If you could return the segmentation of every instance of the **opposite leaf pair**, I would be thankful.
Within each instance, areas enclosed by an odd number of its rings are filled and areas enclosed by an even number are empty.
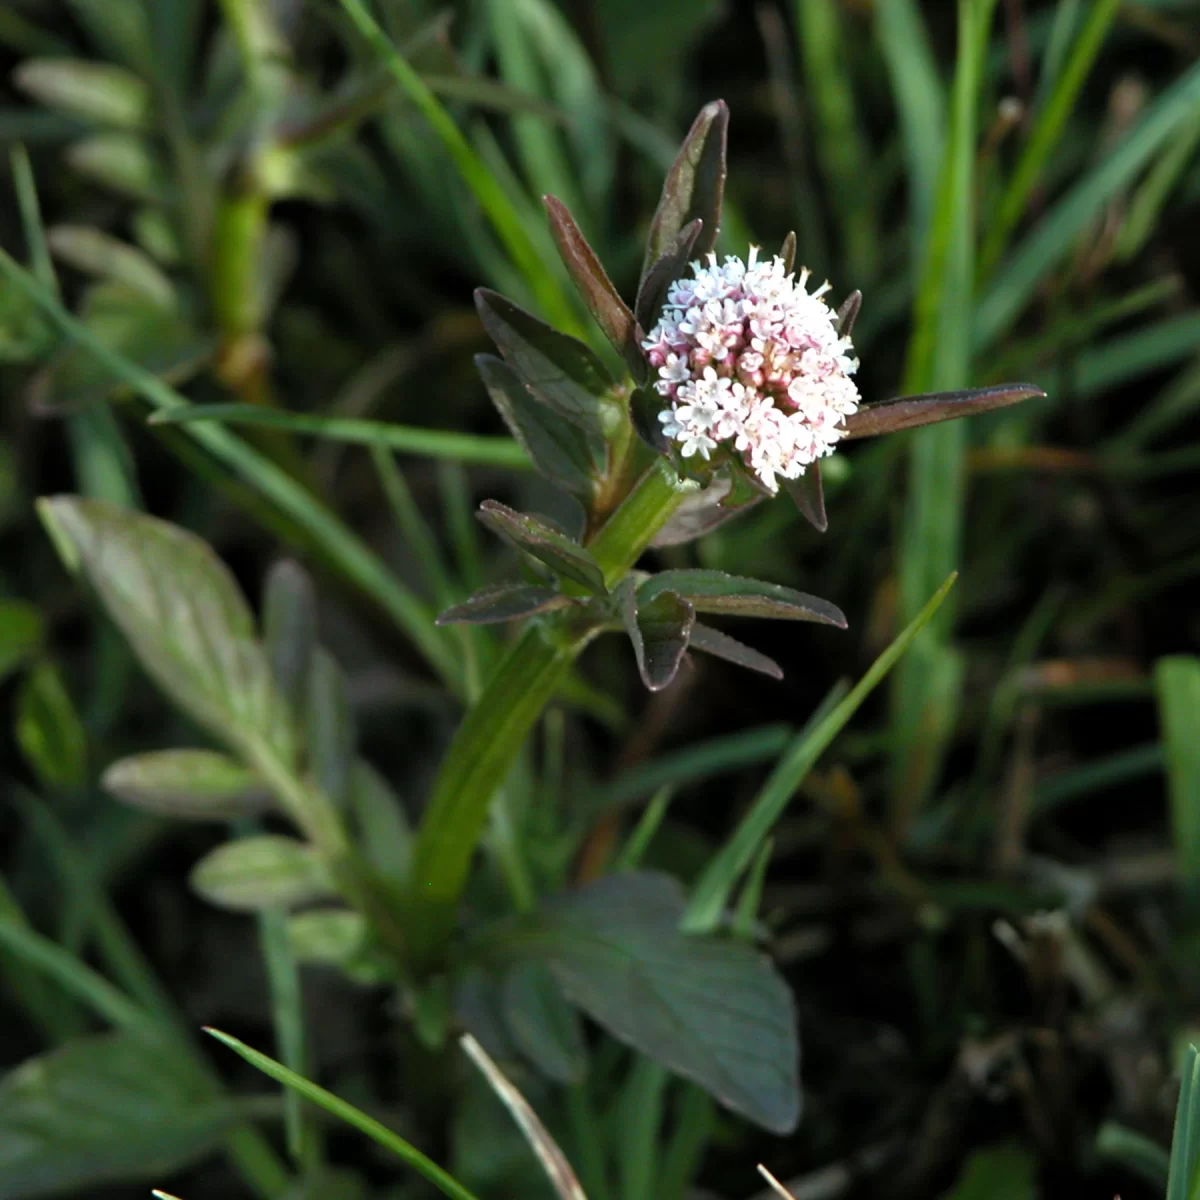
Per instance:
[[[710,570],[671,570],[652,576],[631,572],[610,592],[600,567],[587,549],[537,517],[517,512],[495,501],[484,501],[479,514],[483,523],[527,556],[532,565],[548,570],[562,588],[582,589],[582,596],[547,586],[515,584],[490,588],[441,614],[439,624],[493,624],[572,608],[580,633],[623,627],[631,639],[642,680],[651,691],[662,689],[674,679],[688,646],[777,678],[783,675],[777,663],[725,634],[695,621],[698,613],[811,621],[846,628],[846,619],[838,608],[827,601],[778,585]]]

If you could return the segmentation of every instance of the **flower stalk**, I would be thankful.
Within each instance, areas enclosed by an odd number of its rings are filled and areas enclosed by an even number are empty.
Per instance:
[[[460,898],[467,883],[472,859],[483,833],[492,797],[503,782],[525,740],[580,653],[600,629],[590,622],[581,625],[574,611],[566,611],[530,623],[501,660],[475,706],[467,714],[449,746],[415,843],[407,908],[409,952],[416,971],[433,968],[450,939]],[[624,577],[694,487],[679,480],[664,461],[656,460],[587,546],[603,570],[606,585],[611,587]]]

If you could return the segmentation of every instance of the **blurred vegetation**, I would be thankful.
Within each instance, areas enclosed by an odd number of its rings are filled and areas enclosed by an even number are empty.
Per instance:
[[[830,598],[848,614],[849,632],[783,623],[753,630],[786,675],[777,685],[692,657],[670,689],[648,696],[626,648],[608,639],[588,650],[505,785],[469,901],[475,915],[522,909],[511,866],[522,862],[538,895],[638,862],[695,885],[757,797],[791,802],[762,829],[729,925],[767,950],[792,987],[799,1016],[804,1113],[794,1134],[772,1137],[590,1027],[535,1025],[510,1074],[561,1143],[592,1200],[753,1195],[761,1160],[803,1200],[842,1196],[1163,1195],[1183,1051],[1200,1019],[1200,604],[1200,238],[1200,7],[1192,0],[968,0],[920,5],[916,0],[481,0],[445,5],[407,0],[12,0],[0,10],[0,135],[9,169],[0,193],[0,1066],[0,1196],[138,1197],[161,1185],[191,1200],[252,1195],[418,1198],[429,1186],[341,1126],[325,1125],[297,1152],[297,1116],[253,1073],[183,1032],[214,1024],[285,1059],[300,1014],[307,1073],[425,1150],[481,1198],[551,1194],[511,1117],[434,1029],[443,1010],[406,1012],[370,964],[292,972],[280,928],[205,904],[188,878],[222,833],[118,803],[100,779],[119,758],[208,740],[148,682],[123,636],[64,568],[33,501],[70,492],[167,518],[209,541],[253,598],[283,553],[306,564],[361,756],[398,800],[394,824],[416,823],[446,744],[506,635],[434,629],[433,614],[513,572],[514,553],[480,535],[470,514],[486,496],[572,521],[563,499],[522,468],[471,362],[489,346],[470,300],[475,285],[493,286],[563,329],[598,343],[556,254],[539,198],[561,197],[629,299],[664,171],[697,108],[719,95],[732,113],[722,251],[798,237],[797,261],[864,299],[854,338],[867,400],[1023,379],[1046,388],[1048,400],[847,448],[824,471],[829,531],[820,535],[781,500],[652,559],[761,577]],[[844,730],[829,711],[956,569],[957,588]],[[179,399],[256,406],[266,415],[254,425],[146,420]],[[1196,1167],[1185,1146],[1171,1200]]]

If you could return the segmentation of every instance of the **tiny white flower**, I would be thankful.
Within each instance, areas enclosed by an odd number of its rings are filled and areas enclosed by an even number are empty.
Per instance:
[[[843,419],[858,409],[859,393],[851,377],[858,367],[850,338],[838,334],[836,315],[824,300],[829,284],[808,292],[809,270],[790,275],[780,257],[760,261],[758,247],[751,247],[746,262],[730,255],[719,265],[714,254],[691,265],[691,276],[672,283],[662,317],[642,344],[657,375],[654,386],[670,405],[658,414],[665,436],[678,444],[683,458],[706,458],[723,443],[735,451],[771,492],[777,490],[779,477],[797,479],[809,464],[830,453],[844,434]]]

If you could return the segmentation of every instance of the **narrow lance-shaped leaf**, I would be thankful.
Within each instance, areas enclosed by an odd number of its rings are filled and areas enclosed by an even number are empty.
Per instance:
[[[779,680],[783,679],[783,671],[774,660],[718,630],[696,622],[692,629],[689,641],[690,648],[706,653]]]
[[[778,256],[783,260],[785,273],[791,273],[794,267],[797,244],[797,234],[791,230],[786,236]]]
[[[590,496],[604,472],[606,457],[605,443],[598,432],[563,419],[562,415],[525,386],[516,372],[503,360],[491,355],[476,355],[475,363],[490,397],[513,436],[523,449],[538,472],[560,486],[577,495]]]
[[[903,397],[861,408],[843,421],[846,438],[860,438],[890,433],[963,417],[972,416],[1012,405],[1031,398],[1044,398],[1046,394],[1041,388],[1025,384],[1007,384],[989,387]]]
[[[762,494],[754,493],[738,497],[735,477],[729,475],[718,479],[706,488],[685,497],[672,517],[651,543],[656,547],[676,545],[690,542],[747,511],[763,499]]]
[[[828,525],[823,494],[823,489],[819,462],[814,461],[797,480],[784,480],[784,486],[802,516],[820,532],[826,532]]]
[[[270,794],[255,774],[223,754],[201,749],[159,750],[119,760],[106,768],[101,781],[104,788],[122,802],[145,811],[177,819],[231,821],[262,812],[273,804]]]
[[[317,618],[315,590],[310,576],[295,560],[285,559],[274,564],[268,572],[263,599],[263,627],[265,648],[277,686],[297,714],[301,711],[307,694],[309,673],[317,639]]]
[[[862,299],[862,291],[854,290],[846,299],[837,311],[837,331],[840,336],[848,337],[852,334],[855,323],[861,307]]]
[[[30,58],[21,63],[13,73],[13,82],[25,93],[57,112],[98,124],[131,129],[143,128],[148,124],[152,109],[150,88],[130,71],[111,64],[68,58]]]
[[[550,589],[534,585],[506,584],[480,591],[467,600],[444,611],[437,619],[438,625],[465,624],[490,624],[522,619],[536,614],[558,610],[572,604],[572,599]]]
[[[576,287],[598,325],[635,375],[644,373],[644,360],[639,343],[639,329],[633,314],[613,285],[596,254],[585,238],[565,205],[554,196],[545,196],[543,200],[558,251]]]
[[[775,619],[813,621],[845,628],[847,623],[842,611],[828,601],[779,585],[711,570],[675,570],[658,573],[638,589],[639,603],[645,603],[664,591],[673,592],[690,602],[698,612],[714,613]]]
[[[532,516],[517,512],[494,500],[487,500],[480,506],[479,519],[493,531],[519,549],[541,562],[558,575],[571,579],[596,593],[604,594],[606,590],[602,570],[587,550],[547,524]]]
[[[659,691],[673,681],[686,650],[695,617],[693,606],[672,591],[662,590],[652,594],[640,593],[631,578],[622,585],[619,603],[622,620],[633,646],[640,675],[647,688],[652,691]]]
[[[685,226],[668,244],[663,253],[649,267],[639,287],[635,305],[638,323],[647,332],[651,331],[657,322],[672,283],[684,274],[697,249],[703,230],[703,222],[698,219]]]
[[[715,246],[720,220],[726,171],[726,153],[729,113],[724,101],[715,101],[704,106],[688,134],[665,180],[661,198],[650,228],[643,265],[643,277],[684,227],[699,217],[704,223],[704,234],[696,249],[702,255]]]
[[[315,651],[308,679],[308,692],[305,726],[305,744],[308,768],[322,792],[339,806],[344,807],[348,800],[351,778],[355,763],[357,734],[348,696],[345,675],[337,661],[321,646]]]
[[[587,430],[602,434],[620,419],[616,384],[598,356],[583,343],[556,330],[502,296],[487,289],[478,289],[475,294],[477,310],[484,327],[518,377],[541,400],[563,416]]]

